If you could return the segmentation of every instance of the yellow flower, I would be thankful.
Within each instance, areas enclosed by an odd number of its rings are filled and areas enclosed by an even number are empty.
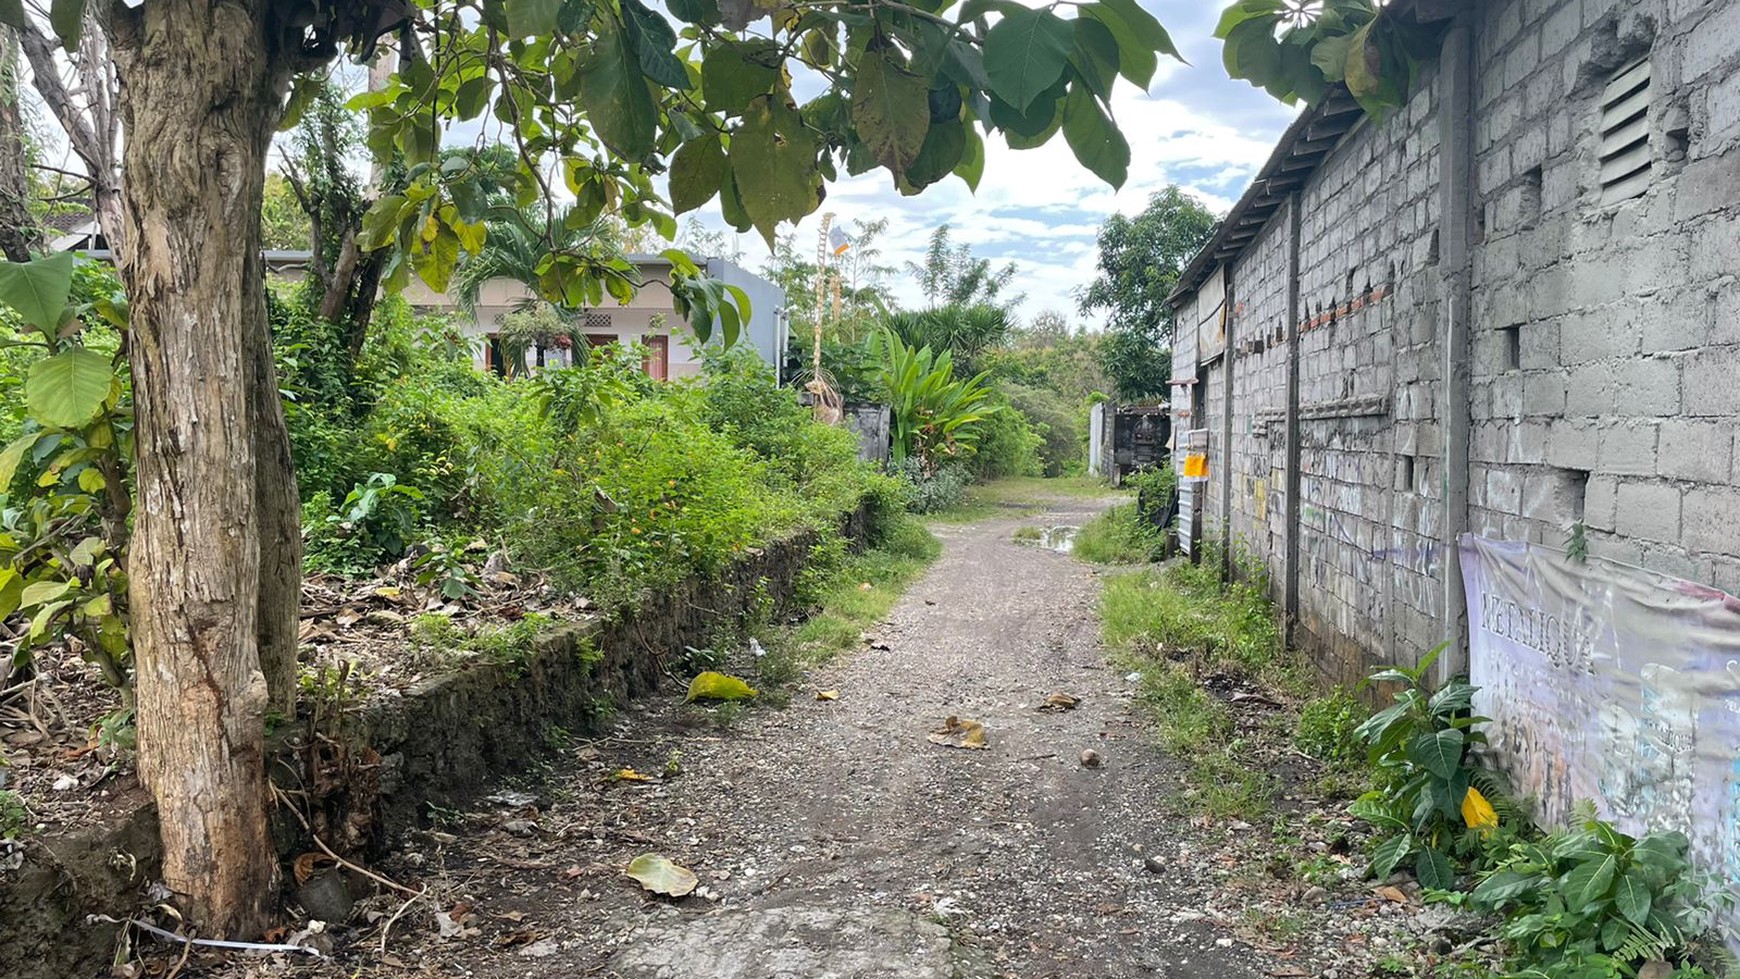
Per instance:
[[[1496,828],[1499,822],[1493,806],[1477,789],[1470,786],[1461,804],[1461,811],[1465,822],[1469,827],[1486,832]]]

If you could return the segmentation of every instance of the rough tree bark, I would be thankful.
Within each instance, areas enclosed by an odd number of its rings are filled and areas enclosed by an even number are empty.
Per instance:
[[[126,139],[122,196],[126,246],[119,263],[133,315],[130,352],[137,414],[137,518],[130,564],[140,772],[161,810],[165,879],[207,934],[242,936],[258,933],[276,896],[277,861],[268,829],[263,720],[269,699],[265,661],[283,683],[281,652],[260,643],[294,643],[296,561],[283,536],[294,538],[295,494],[267,338],[259,223],[267,150],[281,109],[284,69],[276,66],[269,1],[154,0],[138,8],[113,7],[113,37]]]
[[[29,185],[26,169],[25,134],[19,100],[16,35],[10,28],[0,27],[0,254],[13,263],[30,261],[30,252],[36,237],[28,209]]]

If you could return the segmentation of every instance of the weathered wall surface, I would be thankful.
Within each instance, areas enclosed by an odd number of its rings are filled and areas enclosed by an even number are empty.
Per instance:
[[[1476,171],[1485,239],[1476,252],[1472,529],[1487,536],[1562,545],[1572,522],[1586,524],[1590,552],[1740,593],[1740,501],[1733,467],[1740,409],[1740,51],[1740,3],[1582,2],[1492,4],[1478,28]],[[1603,94],[1615,72],[1643,58],[1648,63],[1648,188],[1629,200],[1603,202],[1600,124]]]
[[[1469,115],[1450,117],[1444,66],[1428,67],[1404,108],[1354,126],[1293,195],[1300,223],[1297,282],[1290,282],[1286,206],[1230,260],[1233,349],[1208,371],[1202,415],[1183,426],[1211,430],[1207,534],[1231,533],[1278,578],[1297,575],[1296,640],[1313,650],[1330,680],[1351,682],[1377,661],[1413,661],[1455,629],[1456,603],[1446,601],[1446,577],[1457,573],[1442,540],[1453,530],[1561,546],[1575,523],[1584,524],[1591,553],[1740,592],[1740,219],[1740,4],[1718,0],[1486,0],[1467,12]],[[1466,402],[1446,408],[1450,278],[1439,262],[1449,138],[1472,214],[1449,216],[1472,221]],[[1647,63],[1647,175],[1614,193],[1618,75],[1641,60]],[[1296,414],[1299,443],[1297,526],[1287,525],[1286,466],[1287,412]],[[1445,471],[1456,413],[1470,420],[1466,470]],[[1189,364],[1204,347],[1198,335],[1180,329],[1174,362]],[[1178,323],[1200,322],[1206,296],[1184,295]],[[1289,284],[1298,290],[1296,353],[1286,332]],[[1288,356],[1297,353],[1298,401],[1287,403]],[[1222,418],[1232,415],[1231,454],[1222,449]],[[1230,361],[1233,380],[1230,408],[1221,382]],[[1451,506],[1465,487],[1467,522]],[[1285,567],[1290,538],[1298,549],[1297,568]]]

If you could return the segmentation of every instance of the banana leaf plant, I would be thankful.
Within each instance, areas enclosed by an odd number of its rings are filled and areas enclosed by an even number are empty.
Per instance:
[[[874,340],[875,377],[890,405],[892,460],[896,466],[916,457],[927,471],[934,471],[944,458],[969,454],[977,442],[980,424],[1000,407],[987,403],[991,393],[984,372],[967,379],[955,379],[952,353],[934,354],[930,347],[913,348],[891,330],[884,327]]]

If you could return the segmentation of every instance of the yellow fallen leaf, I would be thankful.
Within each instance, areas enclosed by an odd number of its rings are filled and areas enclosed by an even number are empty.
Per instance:
[[[987,747],[985,727],[979,722],[950,715],[945,721],[943,726],[930,734],[928,738],[932,743],[956,748],[982,750]]]
[[[612,773],[609,777],[609,781],[628,781],[645,782],[653,780],[650,776],[639,772],[632,768],[622,768]]]
[[[758,693],[741,679],[714,671],[706,671],[695,677],[690,683],[685,701],[690,702],[701,699],[732,701],[754,698]]]
[[[1461,812],[1465,822],[1468,826],[1487,833],[1497,827],[1499,822],[1494,807],[1476,788],[1470,787],[1467,791],[1461,804]]]
[[[638,856],[631,861],[624,873],[637,881],[647,891],[672,897],[682,897],[694,891],[698,883],[698,878],[693,872],[676,864],[661,854],[649,853]]]
[[[1039,710],[1062,711],[1074,710],[1079,704],[1081,699],[1067,693],[1055,692],[1048,696],[1044,704],[1040,705]]]
[[[840,695],[838,690],[818,690],[815,696],[817,701],[830,701],[837,700]]]

